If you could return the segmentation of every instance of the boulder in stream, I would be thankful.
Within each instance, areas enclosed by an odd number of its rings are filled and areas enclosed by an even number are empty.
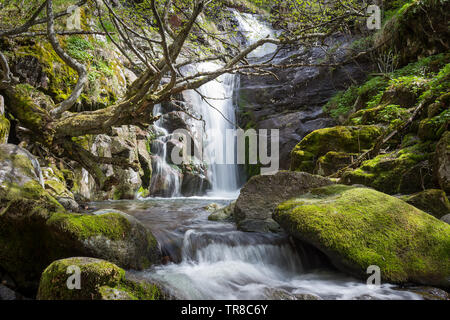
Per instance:
[[[83,257],[75,257],[56,261],[49,265],[44,271],[41,278],[38,292],[37,299],[42,300],[157,300],[166,299],[166,296],[160,287],[149,282],[137,281],[127,276],[127,273],[116,265],[107,261],[98,259]],[[73,273],[75,275],[76,270],[80,270],[79,288],[77,288],[77,279],[69,279]],[[69,289],[68,283],[74,287]]]
[[[446,288],[450,287],[450,226],[430,215],[396,198],[368,188],[334,185],[315,189],[309,193],[282,203],[275,211],[274,218],[283,228],[288,233],[299,240],[309,243],[324,253],[336,267],[342,271],[367,280],[367,268],[373,264],[380,268],[382,281],[394,283],[415,283]]]
[[[237,223],[238,228],[244,231],[257,232],[266,232],[270,231],[275,232],[281,231],[278,225],[272,218],[272,213],[278,204],[295,196],[299,196],[309,191],[310,189],[333,184],[332,180],[322,177],[302,172],[280,171],[274,175],[262,175],[252,177],[242,189],[235,205],[234,212],[234,217]]]

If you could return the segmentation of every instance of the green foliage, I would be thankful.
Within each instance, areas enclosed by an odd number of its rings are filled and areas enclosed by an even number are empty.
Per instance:
[[[328,113],[334,118],[339,118],[340,116],[348,114],[351,110],[356,100],[358,95],[357,96],[358,91],[356,86],[351,86],[345,91],[341,91],[336,94],[323,108],[324,111]]]
[[[409,112],[403,108],[398,105],[386,105],[378,114],[378,115],[381,121],[388,122],[388,123],[394,120],[405,119],[409,116]]]
[[[67,39],[66,46],[67,44],[67,50],[69,54],[70,55],[81,62],[85,62],[90,61],[93,59],[93,55],[88,51],[94,49],[94,47],[90,42],[79,36],[72,36]]]

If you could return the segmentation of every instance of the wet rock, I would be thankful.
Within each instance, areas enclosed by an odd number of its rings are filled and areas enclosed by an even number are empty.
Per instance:
[[[21,300],[22,298],[21,296],[14,291],[2,284],[0,284],[0,301],[3,300]]]
[[[216,208],[212,214],[208,216],[208,220],[215,221],[222,221],[231,220],[234,210],[236,201],[231,202],[228,206],[221,208]]]
[[[198,195],[204,195],[208,189],[211,189],[211,184],[207,178],[203,174],[188,172],[183,175],[183,179],[181,187],[181,193],[186,197]]]
[[[448,250],[450,235],[450,226],[422,211],[396,198],[371,189],[338,185],[333,185],[311,190],[311,192],[280,204],[273,215],[275,220],[281,225],[286,232],[301,241],[305,241],[323,252],[337,269],[363,279],[367,279],[367,266],[374,265],[380,267],[383,281],[394,283],[416,283],[446,288],[450,287],[449,276],[450,270],[450,254]]]
[[[74,199],[67,197],[60,197],[55,199],[68,211],[73,212],[80,212],[81,209],[79,205]]]
[[[141,282],[133,280],[127,276],[125,271],[116,265],[104,260],[82,257],[71,258],[55,261],[44,270],[40,282],[37,298],[39,300],[156,300],[165,299],[165,295],[159,287],[149,282]],[[81,271],[80,276],[80,289],[69,289],[67,285],[68,273],[69,268],[77,268]],[[77,285],[74,279],[73,285]]]
[[[256,176],[252,178],[244,185],[236,202],[234,213],[234,217],[237,223],[238,227],[250,231],[259,231],[263,232],[268,230],[275,231],[280,229],[272,219],[272,213],[278,204],[293,197],[306,193],[312,188],[333,184],[333,182],[326,178],[302,172],[295,172],[281,171],[273,175],[266,175]]]
[[[323,300],[318,296],[313,294],[301,293],[291,293],[283,289],[265,288],[264,293],[268,300]]]
[[[450,295],[444,290],[438,288],[430,287],[408,287],[400,290],[405,290],[413,292],[422,296],[424,300],[450,300]]]

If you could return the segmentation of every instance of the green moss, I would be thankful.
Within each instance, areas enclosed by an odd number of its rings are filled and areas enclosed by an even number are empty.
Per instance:
[[[0,143],[6,143],[8,138],[10,128],[10,124],[7,118],[0,114]]]
[[[290,234],[315,246],[326,254],[338,268],[365,278],[367,266],[376,265],[380,267],[383,281],[399,283],[414,282],[444,286],[449,286],[447,277],[450,272],[450,226],[394,197],[369,189],[335,185],[314,190],[309,194],[280,204],[274,214],[274,219]]]
[[[118,213],[109,213],[97,216],[77,214],[55,213],[51,217],[47,222],[51,226],[56,226],[60,229],[68,232],[78,239],[83,240],[99,235],[104,236],[112,240],[120,240],[125,238],[130,233],[131,227],[130,222],[124,217]]]
[[[418,144],[386,154],[379,155],[373,159],[363,162],[361,166],[355,170],[346,172],[342,175],[342,181],[347,184],[361,184],[372,187],[380,191],[390,194],[415,192],[420,190],[424,186],[430,185],[432,178],[427,169],[420,166],[421,163],[431,158],[434,144],[428,142]]]
[[[54,262],[44,270],[41,279],[37,298],[40,300],[138,300],[151,300],[164,299],[162,292],[158,286],[150,283],[133,281],[126,278],[126,271],[107,261],[97,259],[80,257],[60,260]],[[80,275],[81,277],[80,281],[81,289],[75,289],[71,290],[67,288],[67,280],[70,275],[66,272],[70,266],[78,267],[81,271]]]
[[[376,126],[339,126],[336,127],[321,129],[315,131],[306,136],[291,152],[291,170],[308,172],[313,173],[316,160],[330,151],[352,153],[358,153],[371,147],[382,132],[382,129]]]

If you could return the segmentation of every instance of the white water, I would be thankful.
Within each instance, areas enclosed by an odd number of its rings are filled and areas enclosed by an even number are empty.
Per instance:
[[[221,194],[232,193],[238,189],[238,173],[236,164],[226,164],[226,155],[230,152],[234,152],[235,146],[235,140],[227,141],[226,136],[226,130],[235,130],[236,117],[235,116],[235,107],[233,103],[233,94],[235,87],[236,76],[231,74],[224,74],[217,79],[209,82],[199,88],[198,93],[192,90],[183,93],[185,99],[192,107],[195,113],[200,115],[205,122],[203,146],[207,146],[204,150],[204,159],[208,165],[208,177],[212,184],[212,194],[216,195]],[[222,66],[211,62],[205,62],[196,65],[195,72],[207,72],[216,70]],[[203,123],[197,123],[197,129],[203,131]]]
[[[171,199],[160,199],[156,198],[139,201],[107,204],[109,208],[114,207],[132,214],[146,225],[154,234],[162,246],[164,254],[170,257],[173,262],[138,273],[142,277],[161,283],[178,298],[193,299],[275,299],[274,291],[282,292],[287,298],[296,299],[295,294],[310,294],[323,299],[419,299],[419,296],[411,292],[396,290],[393,285],[385,284],[373,290],[363,282],[326,268],[314,269],[307,268],[307,260],[314,260],[315,256],[301,257],[283,235],[248,233],[237,231],[234,224],[211,222],[206,219],[210,213],[201,208],[212,202],[211,198],[200,197],[186,198],[177,197],[180,182],[179,177],[167,163],[165,142],[171,137],[163,128],[159,127],[162,136],[158,138],[161,145],[153,174],[172,186]],[[225,75],[214,81],[206,84],[199,89],[202,95],[212,98],[208,100],[214,108],[207,104],[199,94],[193,91],[185,93],[185,98],[197,114],[201,115],[206,122],[207,138],[212,144],[226,148],[234,148],[233,142],[226,144],[224,131],[233,127],[235,112],[232,97],[236,79],[234,75]],[[237,182],[237,167],[232,165],[210,165],[208,173],[213,185],[214,202],[225,204],[230,202],[221,199],[236,198]],[[235,12],[241,30],[247,37],[249,44],[274,33],[268,26],[253,16]],[[269,44],[262,47],[252,54],[252,58],[261,58],[275,51],[277,46]],[[214,70],[220,66],[213,63],[202,63],[189,72]],[[211,162],[217,155],[209,150],[205,156]]]
[[[243,13],[234,10],[233,12],[239,26],[239,31],[243,34],[247,41],[247,45],[255,44],[258,40],[266,38],[276,38],[276,33],[270,26],[267,22],[261,20],[260,17],[251,14]],[[277,45],[270,43],[266,43],[250,53],[248,56],[250,58],[260,58],[265,56],[269,54],[273,54],[277,49]]]
[[[167,151],[167,142],[173,137],[167,130],[162,127],[162,119],[159,119],[153,126],[157,135],[156,139],[152,142],[151,150],[155,155],[152,160],[152,169],[153,169],[150,187],[150,194],[166,197],[174,197],[180,195],[181,176],[179,171],[176,168],[169,165],[169,161]],[[161,115],[161,106],[157,104],[154,108],[153,115],[156,116]]]
[[[205,205],[211,204],[211,200],[204,199],[181,198],[177,199],[152,199],[136,201],[123,201],[108,203],[102,203],[94,209],[113,208],[133,215],[152,231],[163,249],[163,255],[169,256],[172,262],[167,265],[160,265],[136,275],[160,283],[179,299],[273,299],[278,297],[273,291],[283,292],[285,296],[295,300],[295,294],[310,294],[325,299],[421,299],[418,295],[412,292],[396,290],[395,286],[386,284],[374,289],[367,286],[364,282],[332,270],[322,263],[313,252],[306,251],[301,257],[284,235],[237,232],[234,224],[208,221],[207,218],[210,213],[204,210]],[[215,200],[214,202],[224,205],[231,201]]]

